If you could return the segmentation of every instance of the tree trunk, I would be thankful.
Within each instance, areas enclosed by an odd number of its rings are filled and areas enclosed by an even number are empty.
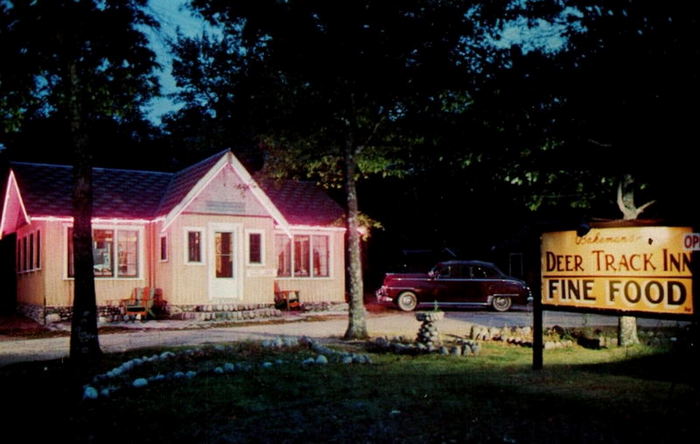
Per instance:
[[[101,354],[98,337],[96,296],[95,291],[92,245],[92,164],[87,137],[85,133],[78,93],[79,84],[75,63],[70,63],[68,68],[69,78],[69,92],[67,97],[69,126],[74,147],[73,190],[73,238],[74,292],[70,344],[70,358],[76,372],[84,375]]]
[[[345,339],[366,339],[368,335],[363,297],[363,282],[361,258],[360,238],[358,218],[358,204],[356,184],[356,161],[354,155],[355,149],[352,143],[348,142],[345,151],[345,187],[347,203],[347,227],[348,251],[349,305],[349,324],[344,336]]]
[[[617,200],[618,206],[623,215],[623,220],[635,220],[646,208],[654,203],[654,201],[649,202],[638,208],[634,203],[634,192],[631,186],[633,183],[633,178],[627,174],[621,181],[618,187],[617,194]],[[628,346],[635,345],[640,343],[637,333],[637,326],[636,317],[630,316],[620,316],[618,322],[618,342],[619,346]]]

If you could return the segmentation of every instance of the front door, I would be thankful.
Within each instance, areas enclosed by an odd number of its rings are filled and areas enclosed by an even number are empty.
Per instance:
[[[210,228],[210,268],[209,272],[210,278],[210,299],[241,299],[243,294],[243,277],[242,273],[243,247],[241,240],[241,229],[239,225],[212,224]]]

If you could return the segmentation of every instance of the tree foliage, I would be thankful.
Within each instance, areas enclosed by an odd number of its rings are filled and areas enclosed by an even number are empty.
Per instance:
[[[658,204],[648,210],[650,216],[678,217],[683,207],[680,196],[693,186],[689,176],[677,173],[681,164],[697,161],[697,150],[688,150],[688,141],[694,139],[692,127],[698,116],[697,108],[689,105],[699,98],[698,70],[693,63],[699,56],[697,47],[699,11],[695,3],[585,0],[568,2],[572,17],[576,22],[567,35],[567,44],[554,54],[542,54],[517,46],[512,48],[512,68],[506,71],[500,71],[475,99],[475,108],[483,118],[489,144],[466,159],[490,169],[533,209],[574,208],[603,217],[616,217],[615,188],[625,175],[632,175],[645,199],[658,199]]]

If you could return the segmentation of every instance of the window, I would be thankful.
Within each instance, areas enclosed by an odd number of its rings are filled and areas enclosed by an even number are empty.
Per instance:
[[[38,230],[36,233],[36,244],[35,266],[36,270],[41,268],[41,232]]]
[[[278,263],[277,268],[277,276],[282,277],[292,277],[291,268],[291,241],[287,235],[275,235],[275,246],[277,254]]]
[[[203,236],[202,231],[188,230],[187,233],[187,256],[186,258],[188,263],[203,263],[202,244],[202,240]]]
[[[138,232],[133,230],[118,230],[118,273],[119,277],[138,277]]]
[[[30,270],[34,268],[34,233],[30,233],[29,237],[28,258],[28,265],[27,270]]]
[[[234,278],[233,269],[233,233],[229,232],[217,232],[214,234],[215,240],[215,254],[216,276],[218,278]]]
[[[93,264],[95,277],[114,277],[113,263],[114,235],[113,230],[105,230],[97,229],[93,231]]]
[[[141,234],[139,230],[103,229],[93,229],[92,236],[93,271],[96,278],[139,278],[139,262],[140,250],[139,239]],[[75,277],[75,271],[73,259],[74,250],[73,245],[73,227],[67,227],[67,277]]]
[[[256,232],[249,232],[248,235],[248,264],[255,265],[259,265],[263,264],[263,258],[262,253],[263,249],[262,244],[262,233]]]
[[[329,236],[319,236],[317,235],[312,237],[313,265],[313,273],[315,277],[329,277]]]
[[[310,236],[306,235],[300,236],[294,235],[294,277],[310,277],[310,272],[309,256],[310,248]]]
[[[22,265],[22,271],[26,271],[29,269],[28,258],[28,246],[27,237],[22,238],[22,248],[23,252]]]
[[[278,261],[278,268],[277,275],[280,277],[301,277],[322,278],[330,276],[330,243],[329,236],[323,235],[294,235],[291,241],[286,235],[277,235],[275,239],[275,245]]]
[[[160,261],[164,262],[168,260],[168,244],[167,240],[168,240],[166,235],[162,235],[164,236],[160,236]]]

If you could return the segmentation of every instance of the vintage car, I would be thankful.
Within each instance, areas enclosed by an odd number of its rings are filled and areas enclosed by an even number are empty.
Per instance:
[[[409,274],[386,273],[382,287],[376,292],[377,302],[384,304],[391,303],[406,311],[411,311],[420,306],[432,306],[436,303],[440,306],[488,306],[499,312],[508,311],[513,304],[525,304],[530,301],[531,291],[525,282],[505,275],[494,264],[480,261],[454,261],[439,262],[429,273]]]

